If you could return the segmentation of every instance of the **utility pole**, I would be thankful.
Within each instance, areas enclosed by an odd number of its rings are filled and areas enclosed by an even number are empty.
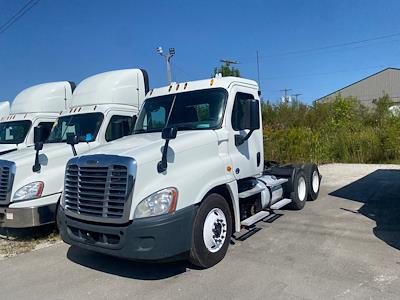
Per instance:
[[[298,102],[298,96],[303,95],[300,93],[295,94],[291,95],[295,97],[295,101]]]
[[[288,92],[292,90],[293,89],[288,89],[286,88],[279,91],[284,92],[284,101],[287,102],[288,102]]]
[[[167,54],[164,54],[162,47],[157,47],[155,51],[163,57],[164,57],[166,61],[167,73],[167,83],[170,84],[171,82],[171,62],[170,64],[171,59],[175,54],[175,48],[169,48],[169,50]]]
[[[222,59],[219,61],[223,63],[228,67],[233,64],[239,64],[239,63],[238,61],[228,60]]]
[[[257,49],[256,53],[257,65],[257,79],[260,92],[261,91],[260,82],[260,77],[259,62],[259,53]]]

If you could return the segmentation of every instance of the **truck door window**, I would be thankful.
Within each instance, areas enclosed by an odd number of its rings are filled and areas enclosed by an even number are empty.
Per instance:
[[[232,128],[236,131],[244,130],[245,126],[248,122],[247,118],[251,117],[250,116],[250,112],[248,112],[247,113],[245,104],[247,100],[252,99],[254,99],[254,96],[250,94],[238,92],[235,97],[235,100],[232,113]]]
[[[47,141],[47,142],[52,143],[65,143],[67,134],[72,133],[78,137],[80,142],[90,142],[95,140],[96,138],[104,117],[102,113],[88,113],[82,114],[71,115],[59,117],[52,130]]]
[[[28,132],[32,125],[31,121],[27,120],[22,120],[24,121],[18,121],[4,122],[0,123],[0,144],[18,144],[23,143],[25,139]]]
[[[112,123],[114,123],[120,121],[126,121],[129,127],[128,130],[129,133],[133,132],[132,131],[132,117],[129,116],[115,115],[113,116],[112,116],[106,130],[105,137],[105,139],[107,142],[115,140],[118,137],[114,137],[112,134]]]
[[[38,125],[38,126],[43,128],[45,133],[44,140],[47,140],[48,137],[54,124],[54,122],[40,122]]]

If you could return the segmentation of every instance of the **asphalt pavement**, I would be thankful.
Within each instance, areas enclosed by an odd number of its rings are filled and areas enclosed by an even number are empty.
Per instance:
[[[260,223],[256,226],[262,229],[246,240],[231,245],[224,260],[214,267],[206,270],[199,270],[184,262],[161,264],[136,263],[86,251],[60,243],[28,253],[0,261],[0,299],[167,299],[400,299],[400,166],[388,165],[348,165],[333,164],[320,167],[323,178],[319,200],[308,203],[302,211],[281,210],[282,216],[271,223]]]

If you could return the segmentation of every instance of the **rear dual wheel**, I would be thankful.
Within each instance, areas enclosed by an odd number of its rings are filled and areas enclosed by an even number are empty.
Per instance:
[[[319,172],[318,168],[316,164],[306,164],[303,169],[305,174],[307,183],[308,191],[308,195],[307,200],[312,201],[316,200],[318,197],[320,189],[321,176]]]
[[[308,188],[307,181],[305,173],[302,169],[298,169],[294,177],[292,184],[293,184],[292,191],[290,194],[290,198],[292,201],[289,205],[290,208],[296,210],[300,210],[304,208],[306,200],[307,200],[308,192]]]

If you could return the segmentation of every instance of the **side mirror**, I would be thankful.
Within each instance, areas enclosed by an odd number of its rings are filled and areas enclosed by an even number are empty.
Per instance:
[[[77,136],[73,133],[67,133],[66,138],[66,143],[69,145],[73,146],[79,143],[79,140]]]
[[[134,115],[132,118],[132,130],[135,126],[138,118],[137,115]]]
[[[239,135],[241,134],[235,135],[235,145],[238,146],[242,145],[242,144],[250,138],[253,132],[254,131],[260,128],[260,110],[259,101],[255,99],[250,99],[245,102],[245,110],[243,110],[247,113],[247,117],[245,119],[244,129],[248,129],[249,131],[245,136]]]
[[[45,133],[44,128],[38,126],[34,128],[34,148],[36,152],[35,156],[35,160],[34,164],[32,168],[33,172],[38,172],[41,170],[41,166],[39,160],[39,151],[43,149],[43,143],[45,139]]]
[[[247,112],[248,110],[249,114],[248,124],[246,124],[246,129],[252,130],[252,131],[256,130],[260,128],[259,103],[259,101],[254,99],[252,99],[247,102],[248,107]]]
[[[111,129],[113,140],[118,139],[125,136],[130,134],[130,132],[129,121],[125,120],[119,120],[117,121],[112,123],[111,125]]]
[[[157,169],[158,173],[162,173],[167,170],[167,165],[168,167],[167,160],[167,155],[169,143],[169,141],[176,138],[178,129],[175,127],[167,127],[162,130],[162,139],[166,140],[163,149],[161,161],[159,161],[157,165]]]
[[[35,144],[39,143],[43,143],[45,139],[45,131],[43,127],[37,126],[38,127],[34,127],[34,142]]]
[[[162,130],[162,139],[166,140],[168,141],[176,138],[177,134],[177,128],[175,127],[167,127]]]
[[[111,128],[112,136],[113,140],[118,139],[124,136],[123,132],[124,130],[123,122],[120,119],[119,121],[113,122],[111,124]]]
[[[73,133],[67,133],[66,138],[66,143],[70,145],[72,147],[73,155],[76,156],[77,154],[75,147],[75,145],[79,143],[79,138]]]

